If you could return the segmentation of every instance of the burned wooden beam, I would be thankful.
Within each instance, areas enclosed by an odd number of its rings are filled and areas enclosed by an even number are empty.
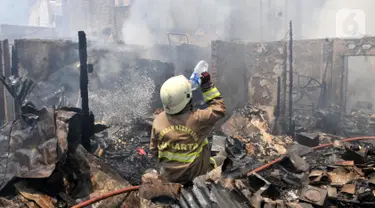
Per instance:
[[[276,113],[276,117],[279,117],[280,116],[281,108],[281,80],[280,75],[277,80],[277,98]]]
[[[3,67],[4,75],[5,77],[9,77],[12,75],[11,68],[11,59],[10,52],[9,41],[8,40],[4,40],[2,45],[3,59]],[[4,100],[5,106],[5,119],[6,121],[10,121],[15,119],[15,115],[14,100],[10,94],[9,92],[4,92],[5,96],[4,95],[5,101]]]
[[[14,77],[18,77],[18,56],[16,47],[14,44],[11,49],[11,75]],[[14,99],[14,107],[15,109],[19,109],[20,107],[20,103],[18,103],[17,104],[16,99]],[[19,112],[18,110],[15,110],[15,117],[18,118],[20,117]],[[17,43],[17,41],[15,41],[15,45]]]
[[[88,75],[87,52],[87,46],[86,35],[84,31],[80,31],[78,32],[79,44],[79,48],[80,70],[80,92],[81,94],[82,104],[81,108],[83,117],[82,136],[82,145],[84,146],[86,150],[91,151],[91,146],[90,139],[94,134],[94,121],[95,121],[93,113],[89,110],[88,87]]]
[[[4,85],[0,83],[0,127],[3,123],[4,122],[5,124],[6,117],[5,100],[5,96]],[[0,76],[4,76],[3,65],[3,50],[2,46],[3,44],[1,41],[0,43]]]
[[[283,59],[282,72],[281,79],[282,79],[281,83],[282,87],[282,93],[281,98],[282,96],[281,106],[281,110],[280,115],[285,116],[286,114],[286,110],[287,92],[287,56],[288,58],[287,51],[287,47],[286,43],[287,42],[283,43]]]
[[[289,117],[290,115],[289,122],[289,131],[292,135],[293,127],[292,129],[293,105],[293,65],[293,34],[292,21],[290,21],[289,26],[290,27],[289,32],[290,39],[289,40]]]

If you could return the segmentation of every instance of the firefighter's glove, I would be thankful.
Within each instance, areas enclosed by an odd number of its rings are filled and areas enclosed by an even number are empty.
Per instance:
[[[211,77],[210,73],[206,72],[203,72],[201,75],[201,88],[203,92],[207,91],[213,87],[213,82],[211,81]]]

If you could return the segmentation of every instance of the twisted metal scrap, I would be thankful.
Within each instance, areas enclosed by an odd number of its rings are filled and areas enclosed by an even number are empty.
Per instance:
[[[19,116],[20,114],[21,116],[21,107],[24,102],[35,86],[35,84],[31,79],[27,78],[20,78],[12,76],[8,78],[5,77],[1,75],[0,78],[1,83],[2,83],[15,100],[16,110]]]

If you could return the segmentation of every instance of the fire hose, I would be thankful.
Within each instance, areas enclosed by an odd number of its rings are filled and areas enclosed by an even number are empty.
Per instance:
[[[261,171],[279,162],[284,158],[282,157],[280,157],[260,167],[255,169],[255,170],[248,172],[248,176],[252,174],[252,173],[256,173]],[[339,143],[344,143],[349,142],[363,140],[375,140],[375,136],[365,136],[363,137],[357,137],[349,138],[341,140],[335,140],[341,142]],[[320,149],[326,147],[332,146],[334,145],[333,141],[332,143],[329,143],[316,146],[311,149],[315,150]]]
[[[93,198],[86,201],[80,203],[72,207],[73,208],[82,208],[90,205],[94,203],[98,202],[107,198],[121,194],[130,192],[138,190],[141,187],[139,186],[131,186],[133,187],[128,187],[121,189],[109,192],[106,193],[100,196],[96,197]]]
[[[129,187],[109,192],[97,197],[95,197],[91,199],[78,204],[72,207],[73,208],[82,208],[110,197],[129,192],[138,190],[141,186],[131,186],[133,187]],[[248,176],[252,174],[252,173],[256,173],[262,171],[267,168],[279,162],[284,158],[280,157],[266,164],[247,173]],[[356,141],[363,140],[375,140],[375,136],[366,136],[362,137],[359,137],[349,138],[341,140],[335,140],[341,143],[343,143]],[[323,144],[318,146],[313,147],[312,149],[315,150],[327,147],[332,146],[334,145],[333,141],[332,143]]]

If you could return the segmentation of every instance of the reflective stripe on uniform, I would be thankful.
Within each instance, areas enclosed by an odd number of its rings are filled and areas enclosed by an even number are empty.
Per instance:
[[[197,148],[195,152],[191,153],[177,153],[166,151],[159,151],[158,153],[158,157],[159,159],[163,158],[167,159],[171,161],[175,161],[183,163],[189,163],[193,162],[199,157],[201,152],[202,152],[204,146],[208,144],[208,142],[207,137],[203,142],[201,146]]]
[[[217,164],[214,158],[212,157],[210,157],[211,164],[213,164],[214,168],[217,168]]]
[[[217,88],[215,87],[203,93],[203,97],[205,102],[209,101],[220,96],[221,95]]]

